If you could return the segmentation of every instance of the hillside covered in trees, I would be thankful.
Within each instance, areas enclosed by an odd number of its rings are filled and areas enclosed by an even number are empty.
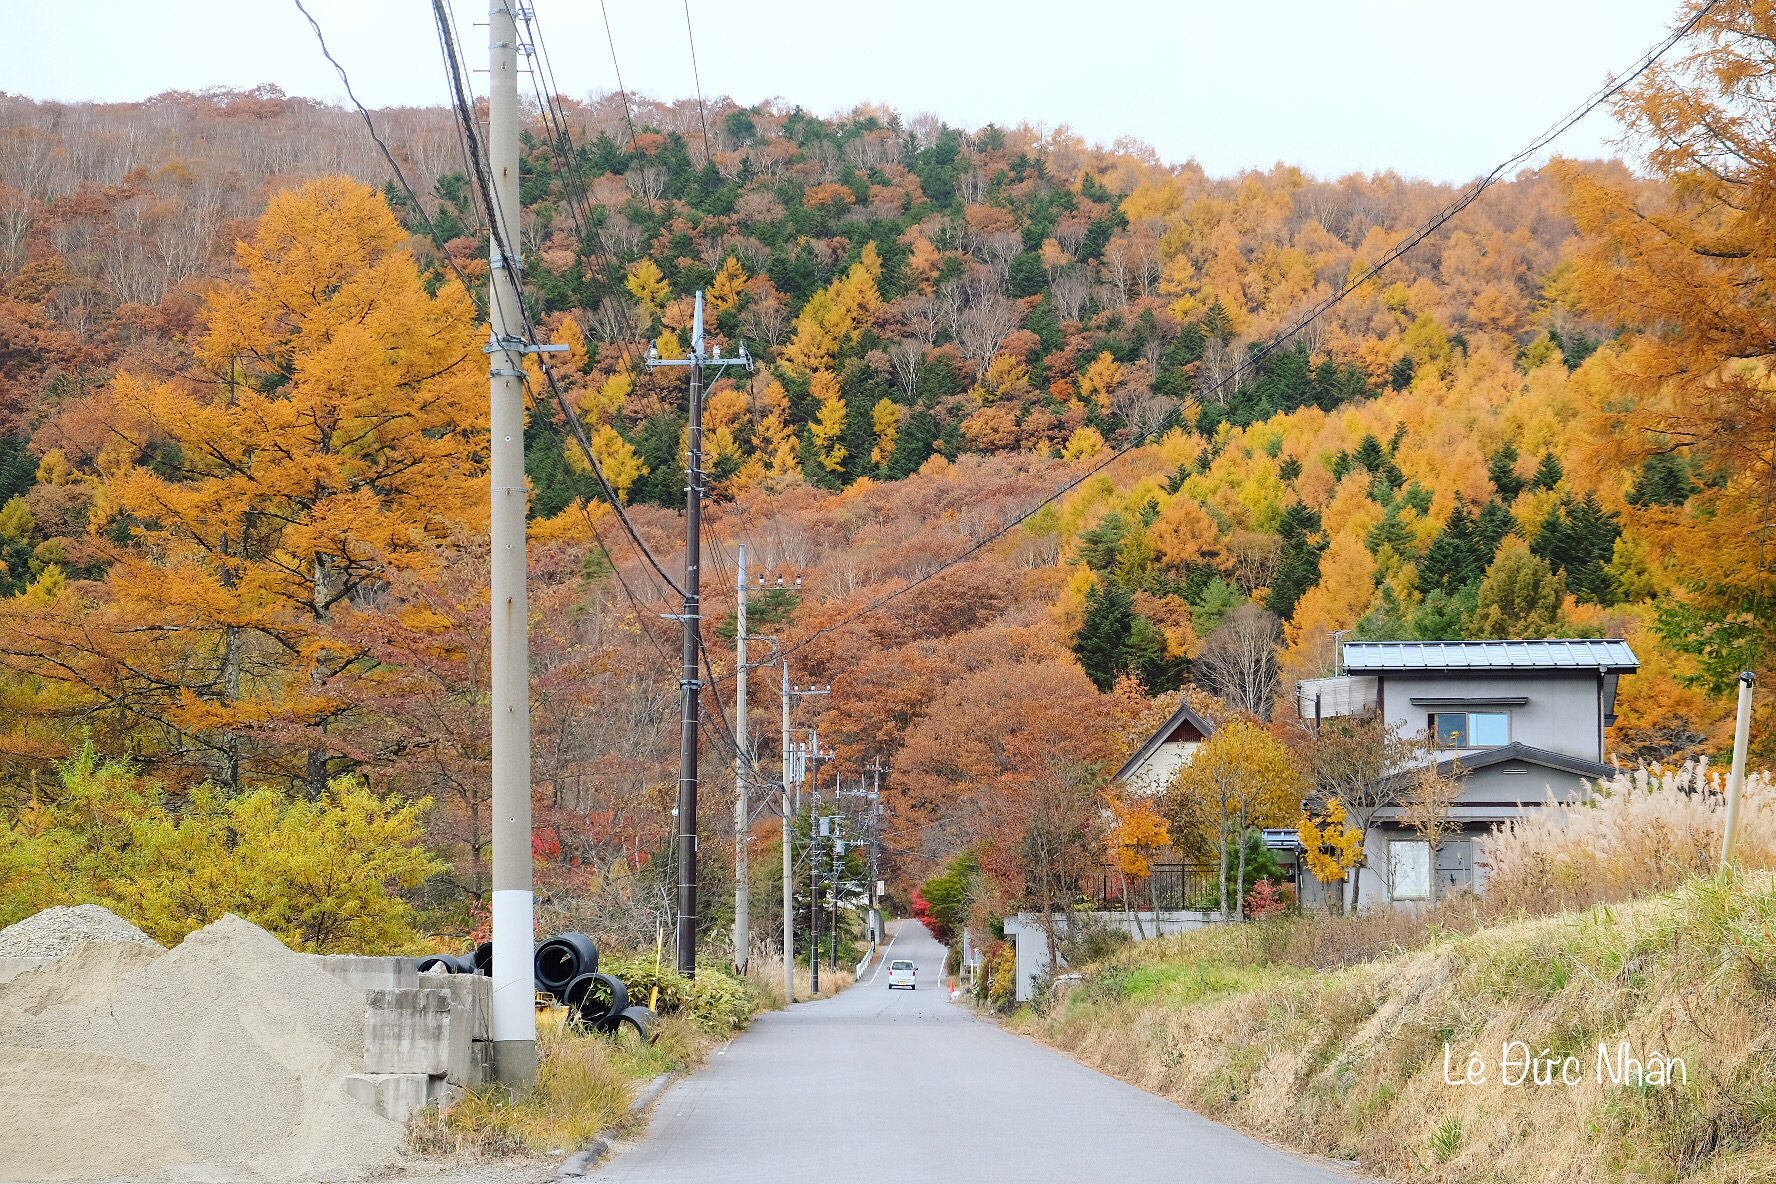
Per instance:
[[[1747,296],[1773,246],[1731,212],[1776,191],[1760,174],[1699,195],[1681,144],[1638,176],[1619,162],[1558,162],[1502,182],[1295,337],[1268,344],[1449,204],[1457,190],[1388,174],[1323,180],[1284,166],[1235,178],[1030,128],[958,129],[880,109],[820,118],[794,107],[626,103],[614,96],[540,109],[525,139],[522,232],[532,318],[558,344],[553,373],[639,534],[670,574],[678,562],[686,432],[682,379],[641,366],[646,350],[683,351],[696,290],[706,291],[714,340],[758,357],[758,373],[715,383],[702,422],[712,480],[706,603],[733,603],[733,545],[747,542],[752,570],[801,579],[800,591],[755,597],[753,619],[792,647],[795,680],[832,683],[833,695],[803,705],[848,774],[885,762],[899,883],[916,882],[966,848],[982,852],[1009,899],[1024,890],[1030,835],[1082,799],[1182,696],[1271,721],[1293,680],[1331,671],[1334,637],[1628,636],[1645,664],[1623,687],[1610,750],[1629,764],[1723,751],[1729,686],[1744,665],[1768,670],[1769,373]],[[0,95],[0,716],[0,803],[14,828],[79,830],[90,807],[48,787],[85,740],[177,799],[200,783],[317,799],[346,774],[378,793],[433,798],[428,843],[449,861],[416,899],[459,916],[486,892],[484,330],[487,224],[448,109],[375,112],[419,201],[396,185],[354,113],[263,89],[78,107]],[[663,845],[677,734],[667,593],[608,505],[538,370],[529,428],[540,869],[562,899],[625,893]],[[720,769],[732,696],[731,624],[711,609],[705,626],[719,694],[706,768]],[[1655,71],[1621,109],[1643,131],[1689,82]]]

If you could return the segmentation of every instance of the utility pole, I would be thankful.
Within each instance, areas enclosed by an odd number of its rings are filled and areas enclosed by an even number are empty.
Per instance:
[[[1727,792],[1727,804],[1720,866],[1723,870],[1731,863],[1741,802],[1750,737],[1750,728],[1753,694],[1756,676],[1751,670],[1741,672],[1734,748]]]
[[[520,1092],[534,1086],[537,1065],[533,942],[532,861],[526,545],[527,486],[524,472],[522,356],[526,349],[520,287],[519,199],[518,40],[515,16],[507,0],[490,0],[489,163],[495,208],[488,212],[497,233],[490,247],[489,312],[490,316],[491,480],[491,769],[493,982],[492,1027],[495,1076]]]
[[[739,543],[737,565],[736,705],[735,735],[736,743],[736,841],[735,863],[736,885],[734,937],[736,970],[745,975],[749,951],[749,865],[748,836],[750,817],[746,777],[750,758],[747,717],[748,672],[747,659],[747,603],[748,591],[744,543]]]
[[[819,992],[820,957],[819,926],[819,856],[824,825],[819,816],[819,787],[816,779],[811,803],[810,868],[810,939],[811,993],[817,996]]]
[[[690,354],[686,359],[662,359],[656,346],[651,346],[646,360],[649,367],[685,365],[690,368],[688,407],[685,506],[685,561],[682,613],[677,615],[682,625],[680,773],[676,808],[678,881],[675,934],[676,970],[685,977],[694,979],[697,936],[697,795],[698,789],[700,593],[700,509],[702,493],[702,403],[704,367],[713,362],[718,374],[727,365],[742,365],[750,371],[753,365],[742,342],[737,358],[722,360],[719,345],[712,356],[705,355],[704,294],[700,289],[696,294]]]
[[[791,801],[794,766],[794,753],[791,740],[791,707],[794,696],[830,694],[830,685],[824,690],[798,688],[791,684],[787,656],[781,656],[781,708],[782,814],[781,827],[783,922],[783,954],[786,1003],[795,1003],[794,966],[794,946],[795,910],[793,900],[794,883],[793,834],[794,812]],[[795,585],[800,586],[799,576]]]
[[[790,721],[792,693],[787,657],[781,657],[781,711],[782,809],[781,832],[783,917],[783,962],[786,1004],[795,1002],[794,979],[794,956],[793,857],[792,853],[793,819],[790,803],[790,791],[792,757],[790,745]]]

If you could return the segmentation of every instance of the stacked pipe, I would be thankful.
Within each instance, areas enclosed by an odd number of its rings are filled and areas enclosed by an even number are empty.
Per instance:
[[[616,976],[598,972],[599,952],[590,936],[572,931],[538,943],[532,960],[536,990],[567,1006],[572,1024],[616,1035],[626,1030],[645,1042],[653,1039],[658,1018],[650,1008],[631,1004],[626,985]],[[420,960],[418,971],[491,975],[493,943],[484,941],[474,952],[458,956],[436,955]]]

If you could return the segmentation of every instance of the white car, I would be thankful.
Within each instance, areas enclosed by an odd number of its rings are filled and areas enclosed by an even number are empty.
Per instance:
[[[912,960],[893,960],[889,966],[889,989],[903,986],[910,990],[916,989],[916,965]]]

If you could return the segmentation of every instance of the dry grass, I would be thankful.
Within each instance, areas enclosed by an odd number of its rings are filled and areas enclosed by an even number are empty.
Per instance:
[[[652,1045],[625,1044],[603,1034],[579,1032],[562,1025],[563,1009],[554,1009],[539,1026],[537,1088],[530,1094],[516,1097],[499,1085],[471,1091],[445,1112],[429,1108],[409,1123],[409,1145],[420,1155],[476,1160],[577,1151],[601,1132],[621,1127],[627,1120],[635,1085],[666,1072],[695,1067],[718,1041],[708,1031],[681,1017],[663,1019],[659,1037]]]
[[[564,1008],[549,1009],[539,1020],[537,1089],[519,1097],[497,1085],[470,1092],[446,1111],[426,1110],[411,1121],[407,1141],[416,1154],[473,1161],[579,1150],[602,1132],[625,1130],[635,1086],[660,1074],[696,1068],[714,1047],[758,1012],[783,1007],[782,959],[755,954],[744,984],[729,972],[710,967],[692,982],[669,972],[660,974],[662,1008],[670,1003],[679,1010],[662,1018],[658,1039],[651,1045],[622,1042],[609,1036],[566,1028]],[[852,971],[822,969],[820,998],[852,985]],[[809,969],[796,968],[797,998],[811,998]],[[639,970],[630,975],[640,991],[652,983]],[[635,967],[646,969],[647,958],[632,959]],[[630,964],[613,957],[610,967]]]
[[[1724,827],[1726,773],[1698,760],[1673,770],[1643,768],[1594,785],[1592,801],[1586,805],[1549,808],[1508,826],[1486,843],[1493,870],[1485,889],[1490,908],[1496,912],[1524,911],[1542,913],[1624,899],[1642,892],[1667,890],[1717,867]],[[1766,772],[1747,775],[1735,845],[1736,861],[1745,868],[1776,868],[1776,778]]]
[[[747,983],[759,1001],[761,1010],[774,1010],[785,1006],[783,964],[781,955],[776,953],[755,952],[748,962]],[[822,966],[820,977],[821,990],[817,996],[812,990],[811,969],[798,965],[795,970],[795,992],[798,1001],[829,997],[851,986],[855,978],[854,969],[842,967],[835,970]]]
[[[1094,1065],[1216,1117],[1311,1152],[1358,1160],[1369,1173],[1437,1184],[1614,1184],[1626,1181],[1714,1182],[1776,1180],[1776,1071],[1769,1051],[1776,1024],[1776,886],[1766,873],[1731,873],[1626,905],[1534,918],[1426,938],[1417,948],[1327,971],[1255,959],[1231,927],[1138,945],[1087,971],[1084,980],[1044,1015],[1025,1012],[1015,1023]],[[1630,1041],[1643,1059],[1656,1049],[1685,1058],[1690,1085],[1662,1088],[1597,1084],[1594,1072],[1598,1042]],[[1579,1057],[1583,1081],[1574,1085],[1504,1085],[1498,1078],[1501,1047],[1522,1040],[1532,1053]],[[1442,1076],[1445,1041],[1458,1068],[1476,1048],[1489,1064],[1485,1086],[1449,1085]]]

